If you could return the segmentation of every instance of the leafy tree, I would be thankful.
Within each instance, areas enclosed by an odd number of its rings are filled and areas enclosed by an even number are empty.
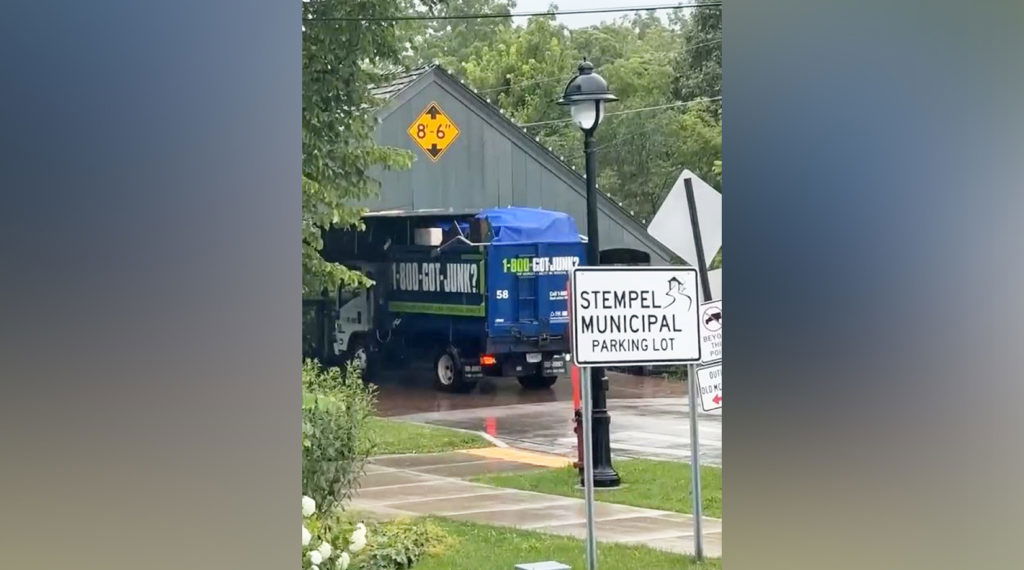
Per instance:
[[[323,230],[334,227],[359,227],[362,210],[350,204],[373,195],[377,184],[367,173],[372,167],[401,168],[411,164],[411,153],[377,145],[372,138],[375,121],[373,116],[374,102],[368,87],[381,80],[382,73],[396,65],[400,55],[399,42],[394,21],[338,21],[331,18],[358,17],[383,17],[402,13],[400,0],[312,0],[303,2],[302,92],[303,96],[302,122],[303,161],[302,206],[303,287],[306,294],[319,294],[322,290],[336,291],[339,286],[354,288],[368,284],[367,278],[355,271],[325,261],[320,255]]]
[[[486,19],[464,19],[413,21],[403,25],[403,30],[408,39],[403,59],[407,67],[415,67],[435,60],[460,77],[465,75],[464,63],[483,46],[487,46],[512,27],[512,18],[490,18]],[[514,0],[452,0],[424,6],[413,1],[408,12],[442,16],[448,16],[489,13],[510,14],[517,4]]]
[[[713,97],[721,95],[722,71],[722,11],[720,7],[696,9],[683,25],[682,32],[685,48],[681,50],[675,60],[676,78],[674,86],[675,95],[682,101]]]

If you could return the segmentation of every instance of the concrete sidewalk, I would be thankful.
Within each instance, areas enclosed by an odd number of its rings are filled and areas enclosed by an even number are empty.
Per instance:
[[[496,487],[470,482],[463,479],[487,473],[526,471],[567,463],[567,459],[517,450],[484,449],[459,452],[378,457],[372,459],[359,491],[352,497],[351,508],[384,516],[433,515],[479,523],[512,527],[580,538],[585,536],[586,530],[584,501],[578,499]],[[598,541],[639,544],[668,551],[686,554],[693,554],[692,516],[671,512],[598,502],[595,509]],[[704,547],[707,557],[721,557],[721,519],[704,518]]]

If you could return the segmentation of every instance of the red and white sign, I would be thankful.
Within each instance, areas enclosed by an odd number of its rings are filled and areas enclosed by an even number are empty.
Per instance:
[[[722,300],[717,300],[700,305],[700,314],[701,357],[703,365],[721,361],[723,352],[723,337]]]
[[[707,412],[711,412],[722,408],[723,397],[722,394],[722,366],[721,363],[696,369],[696,374],[697,386],[700,397],[702,411]]]

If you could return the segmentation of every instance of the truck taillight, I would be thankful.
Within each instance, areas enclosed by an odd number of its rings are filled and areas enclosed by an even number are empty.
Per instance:
[[[497,364],[497,361],[494,355],[482,355],[480,358],[480,364],[483,366],[491,366]]]

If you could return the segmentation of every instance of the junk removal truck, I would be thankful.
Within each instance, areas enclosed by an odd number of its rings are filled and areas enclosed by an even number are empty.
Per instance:
[[[458,213],[434,210],[373,212],[363,216],[364,230],[332,230],[325,233],[323,258],[363,272],[375,283],[367,290],[345,291],[304,303],[304,353],[332,365],[354,362],[370,380],[386,366],[407,366],[411,360],[430,361],[434,387],[447,392],[470,392],[482,376],[515,376],[525,389],[549,388],[567,368],[568,281],[572,268],[585,262],[586,249],[573,219],[565,213],[537,209],[508,207]]]

